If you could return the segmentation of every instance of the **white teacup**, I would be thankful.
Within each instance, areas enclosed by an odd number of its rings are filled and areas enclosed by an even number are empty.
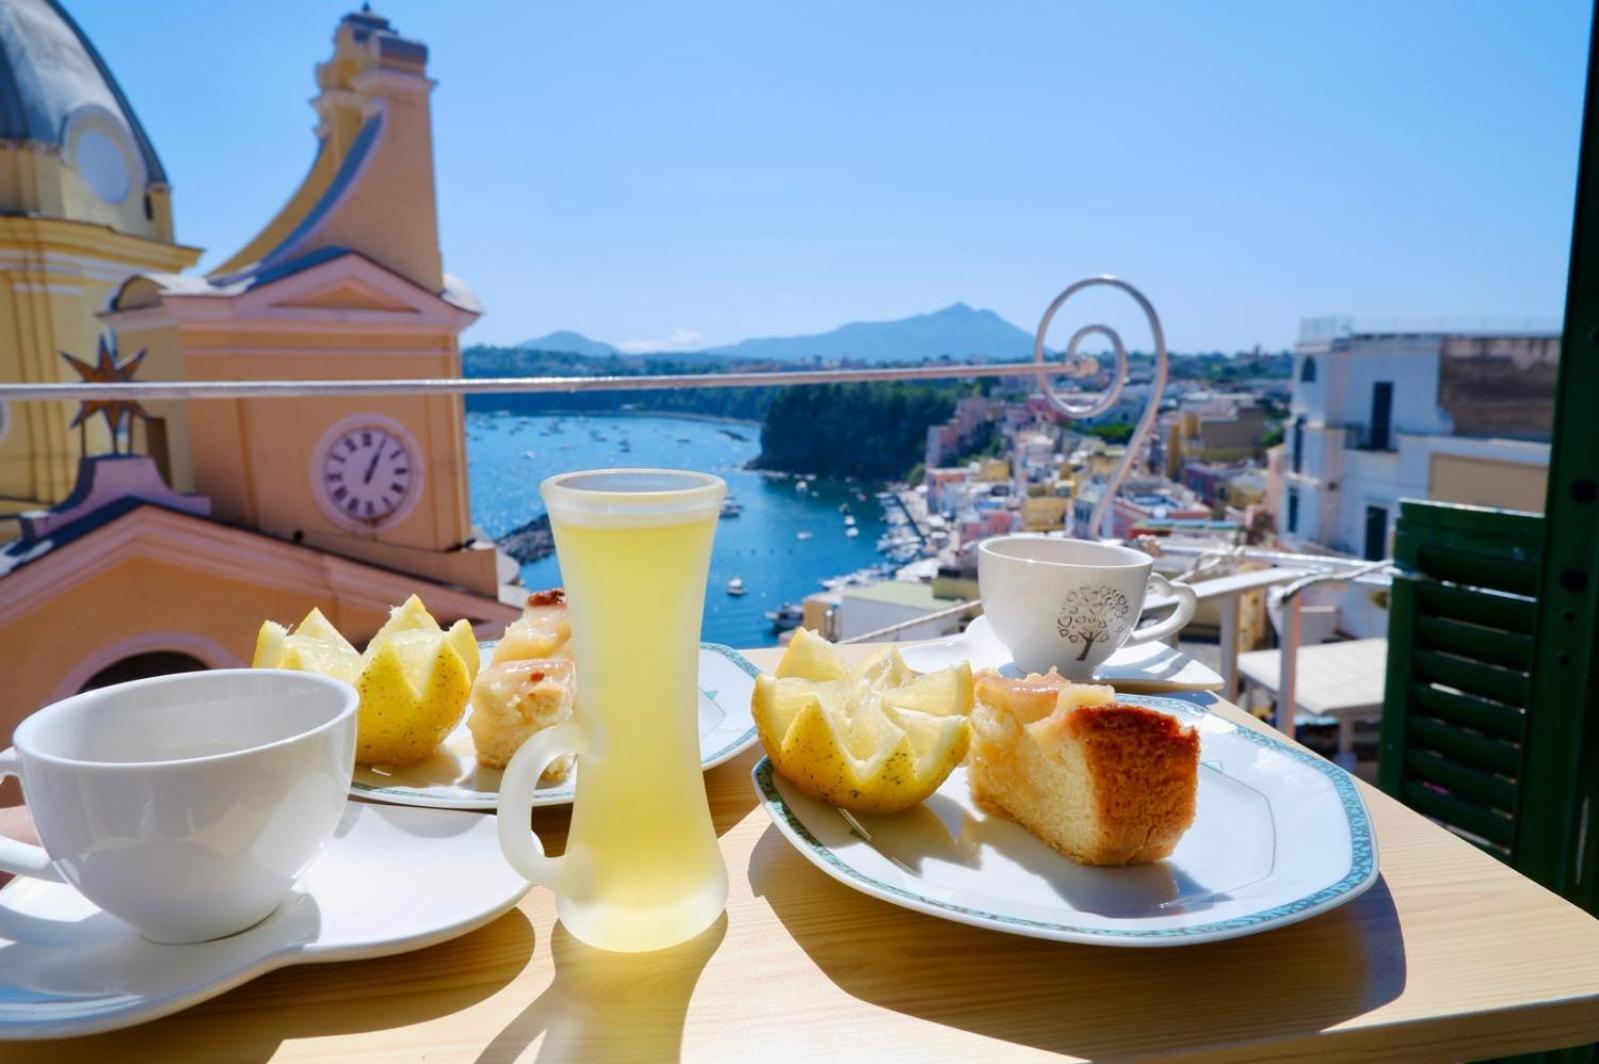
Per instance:
[[[1055,666],[1069,679],[1080,682],[1090,680],[1095,669],[1122,646],[1166,638],[1193,618],[1197,602],[1193,589],[1153,574],[1153,558],[1135,549],[1083,540],[1020,535],[990,538],[978,546],[979,582],[984,611],[998,639],[1009,649],[1017,667],[1028,672],[1044,672]],[[1178,600],[1174,614],[1160,622],[1136,629],[1149,586]]]
[[[85,692],[39,710],[16,727],[12,748],[0,753],[0,776],[18,775],[43,848],[0,837],[0,870],[70,883],[90,900],[158,943],[200,942],[241,931],[269,916],[333,834],[347,802],[355,755],[357,692],[344,682],[305,672],[239,669],[161,676]]]

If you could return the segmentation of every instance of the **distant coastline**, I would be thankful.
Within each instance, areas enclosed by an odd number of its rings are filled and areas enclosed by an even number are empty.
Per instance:
[[[617,408],[604,410],[551,408],[537,413],[526,413],[509,409],[505,412],[525,417],[579,417],[592,418],[627,417],[669,418],[673,419],[737,425],[744,426],[759,430],[764,422],[754,419],[668,410],[628,409]]]

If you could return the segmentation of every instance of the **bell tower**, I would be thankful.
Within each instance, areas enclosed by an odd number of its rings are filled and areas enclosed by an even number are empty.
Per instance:
[[[396,32],[387,20],[365,8],[339,20],[331,58],[316,67],[316,151],[310,170],[281,210],[245,246],[202,279],[149,273],[122,284],[104,317],[127,350],[150,349],[145,378],[314,380],[459,377],[459,332],[481,314],[473,294],[442,269],[434,188],[427,47]],[[493,543],[476,542],[470,519],[462,399],[456,395],[199,401],[164,405],[176,435],[171,470],[174,487],[210,496],[216,516],[311,546],[494,596],[499,582]]]

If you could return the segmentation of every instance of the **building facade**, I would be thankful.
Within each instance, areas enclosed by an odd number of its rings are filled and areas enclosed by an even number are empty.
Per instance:
[[[90,359],[101,328],[95,316],[112,290],[138,271],[178,271],[195,263],[201,251],[175,241],[169,178],[139,119],[92,43],[55,0],[9,0],[0,7],[0,378],[18,383],[51,383],[78,379],[59,353],[65,350]],[[79,458],[110,449],[110,436],[99,420],[72,429],[73,403],[7,405],[0,401],[0,517],[61,502],[74,489]],[[164,450],[157,423],[140,423],[135,430],[141,450]],[[16,532],[16,524],[0,521],[0,538]]]
[[[1312,545],[1376,560],[1390,554],[1392,527],[1402,498],[1428,499],[1516,510],[1542,511],[1554,405],[1555,370],[1559,355],[1559,336],[1536,334],[1486,336],[1438,333],[1360,333],[1349,330],[1302,340],[1295,352],[1293,397],[1285,430],[1280,485],[1274,503],[1278,536],[1288,545]]]
[[[248,664],[261,620],[295,621],[315,605],[358,645],[377,631],[391,607],[416,592],[443,622],[465,617],[490,637],[519,612],[514,566],[471,526],[461,399],[454,395],[150,402],[122,445],[98,422],[71,429],[74,404],[27,404],[0,441],[0,491],[26,511],[0,533],[0,664],[16,679],[0,719],[0,733],[39,705],[88,687],[160,672]],[[101,330],[109,330],[127,363],[141,350],[140,380],[440,378],[460,375],[459,332],[481,313],[468,289],[444,272],[438,245],[426,48],[367,10],[347,15],[335,27],[332,56],[317,67],[315,162],[301,185],[255,239],[206,277],[179,273],[199,252],[174,243],[165,174],[128,103],[84,37],[54,0],[11,0],[0,6],[0,124],[0,204],[18,214],[0,216],[0,296],[12,313],[0,322],[0,372],[15,380],[59,380],[67,367],[57,350],[91,359]]]

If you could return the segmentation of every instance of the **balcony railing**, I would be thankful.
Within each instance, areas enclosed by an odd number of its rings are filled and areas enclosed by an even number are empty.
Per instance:
[[[1371,426],[1357,424],[1344,427],[1344,444],[1346,449],[1368,452],[1389,453],[1397,452],[1397,434],[1392,428],[1380,433],[1374,432]]]

